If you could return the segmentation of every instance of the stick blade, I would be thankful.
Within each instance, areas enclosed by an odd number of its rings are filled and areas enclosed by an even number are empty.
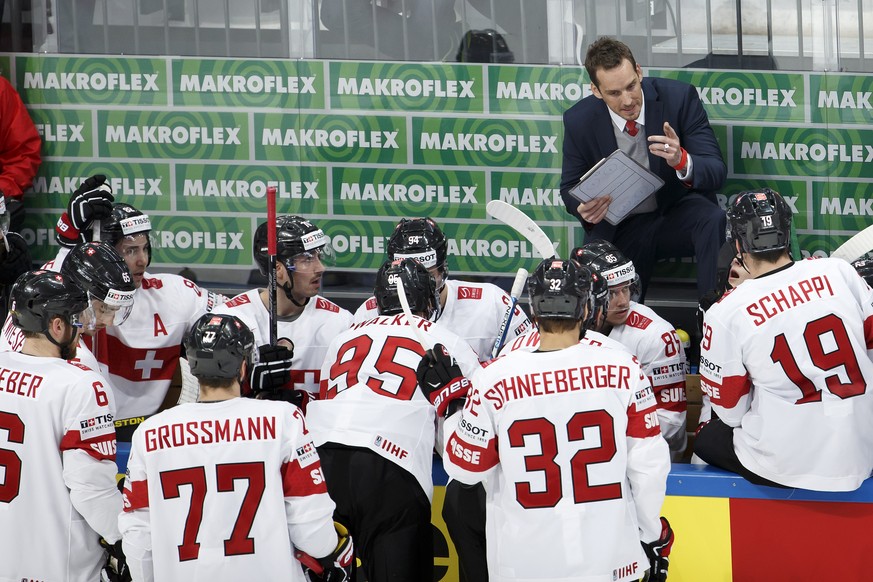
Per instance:
[[[556,255],[552,242],[542,229],[529,217],[517,208],[501,200],[491,200],[486,206],[486,213],[496,219],[511,227],[524,236],[531,244],[542,259],[550,258]]]
[[[851,262],[856,260],[873,250],[873,225],[866,228],[852,237],[834,251],[831,255],[832,258],[839,258]]]

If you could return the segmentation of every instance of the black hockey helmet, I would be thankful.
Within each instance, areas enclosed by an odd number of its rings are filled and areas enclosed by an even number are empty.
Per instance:
[[[75,246],[65,258],[60,271],[67,279],[88,293],[91,298],[102,301],[113,313],[113,321],[108,325],[119,325],[125,321],[132,310],[136,288],[125,261],[115,248],[107,243],[88,242]],[[92,318],[88,320],[92,328],[97,319],[95,313],[91,313]]]
[[[584,310],[589,301],[592,284],[591,270],[572,259],[568,260],[550,258],[542,261],[528,280],[528,291],[532,311],[538,319],[559,319],[580,320],[585,315]]]
[[[293,272],[295,268],[295,258],[308,253],[316,254],[324,262],[329,262],[333,255],[331,247],[325,233],[317,226],[305,218],[295,215],[283,215],[276,218],[277,253],[277,260],[280,260],[289,272]],[[268,225],[266,221],[257,226],[253,239],[253,256],[262,275],[267,275],[269,266]]]
[[[396,284],[397,277],[401,277],[406,296],[409,303],[410,309],[413,313],[424,313],[428,319],[434,320],[438,318],[441,308],[435,279],[425,267],[415,259],[386,260],[377,273],[374,293],[380,315],[393,315],[403,312]]]
[[[791,209],[779,193],[768,188],[760,190],[745,191],[738,194],[727,211],[728,230],[727,234],[730,241],[739,241],[742,251],[752,255],[775,250],[787,249],[790,244],[790,232],[792,217]]]
[[[17,280],[11,289],[11,315],[13,324],[24,331],[46,333],[53,318],[60,317],[69,324],[77,327],[81,325],[80,319],[82,313],[89,305],[87,293],[82,289],[60,273],[46,270],[24,272]]]
[[[447,269],[447,239],[435,221],[428,217],[421,218],[403,218],[396,226],[388,241],[388,256],[391,261],[406,258],[413,258],[429,269],[437,266],[442,278],[441,289],[448,274]]]
[[[854,261],[852,265],[855,269],[865,280],[869,286],[873,287],[873,259],[865,259],[867,258]]]
[[[625,256],[613,243],[603,240],[595,240],[572,250],[571,257],[581,264],[598,273],[606,279],[608,287],[612,288],[629,284],[631,296],[634,301],[639,294],[639,279],[632,261]]]
[[[198,378],[237,378],[243,361],[251,361],[254,348],[254,336],[250,329],[236,316],[221,314],[206,313],[195,322],[185,337],[184,344],[191,373]]]
[[[100,223],[100,240],[114,246],[125,238],[143,234],[147,237],[148,264],[150,264],[152,256],[152,250],[150,237],[151,227],[150,217],[128,203],[114,203],[112,212],[109,217],[102,219]]]
[[[594,258],[594,253],[589,252],[583,247],[575,247],[571,252],[570,257],[575,260],[581,265],[586,266],[591,271],[592,279],[589,301],[589,313],[585,323],[585,329],[595,329],[600,316],[606,314],[608,308],[609,298],[609,285],[606,278],[598,267],[602,262]]]

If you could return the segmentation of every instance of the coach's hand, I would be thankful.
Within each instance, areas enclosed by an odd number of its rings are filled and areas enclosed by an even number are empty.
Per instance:
[[[596,224],[602,221],[605,217],[608,211],[609,206],[612,200],[611,196],[607,195],[591,199],[587,202],[582,202],[578,205],[577,210],[582,219],[591,224]]]
[[[439,416],[444,416],[449,403],[454,400],[466,396],[470,387],[470,381],[464,377],[457,363],[442,344],[436,344],[432,350],[428,350],[422,358],[417,368],[416,373],[419,385],[424,394],[436,409]]]

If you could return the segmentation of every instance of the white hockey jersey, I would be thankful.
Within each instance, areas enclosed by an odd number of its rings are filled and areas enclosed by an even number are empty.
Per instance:
[[[25,337],[23,331],[12,323],[12,318],[10,313],[6,318],[0,336],[0,352],[7,352],[9,351],[20,352],[23,346]],[[81,335],[76,347],[76,357],[69,362],[81,364],[94,371],[101,372],[102,369],[87,345],[82,338],[85,337]]]
[[[299,409],[285,402],[236,398],[227,401],[182,404],[145,420],[134,433],[124,492],[124,511],[118,519],[128,561],[137,582],[234,582],[242,580],[286,582],[303,582],[303,570],[293,556],[296,547],[317,558],[332,552],[337,540],[331,516],[336,506],[328,496],[318,455]]]
[[[447,279],[445,283],[447,292],[446,304],[438,320],[442,326],[453,331],[466,340],[478,355],[481,362],[489,360],[504,317],[511,304],[510,295],[494,284],[470,282]],[[509,322],[506,343],[532,329],[532,324],[523,310],[517,305]],[[371,297],[358,308],[354,317],[355,324],[379,316],[375,298]]]
[[[623,350],[577,344],[563,350],[540,353],[516,351],[487,365],[472,378],[473,387],[464,409],[446,420],[445,469],[452,478],[470,484],[486,479],[486,531],[489,578],[492,582],[572,581],[601,582],[640,580],[648,564],[639,542],[656,540],[660,533],[659,515],[664,499],[670,463],[668,447],[659,432],[656,402],[649,382],[635,358]]]
[[[225,300],[224,296],[201,288],[188,279],[174,274],[145,274],[141,286],[136,292],[133,308],[128,318],[123,324],[98,331],[96,337],[83,337],[115,392],[118,419],[152,414],[158,410],[166,395],[177,368],[185,333],[197,318]],[[68,253],[68,249],[61,249],[53,262],[45,264],[47,269],[59,270]]]
[[[743,466],[762,477],[787,486],[826,491],[856,490],[873,470],[873,320],[873,292],[847,262],[837,259],[803,260],[744,283],[727,294],[705,313],[700,365],[702,390],[710,397],[713,411],[729,426],[735,427],[733,441],[736,454]]]
[[[613,328],[608,337],[622,344],[639,359],[644,371],[649,378],[658,402],[658,412],[662,434],[669,444],[673,461],[680,460],[687,444],[686,422],[687,406],[685,387],[685,374],[686,354],[673,326],[647,306],[631,301],[628,316],[625,324]]]
[[[425,352],[403,314],[379,317],[353,325],[331,343],[321,376],[321,389],[318,401],[310,403],[307,409],[307,420],[317,446],[330,442],[369,449],[411,473],[418,481],[430,500],[433,491],[432,464],[435,435],[435,410],[418,386],[415,372]],[[413,315],[414,324],[424,329],[433,342],[443,344],[458,363],[463,374],[468,377],[480,367],[475,353],[463,339],[437,323]]]
[[[0,482],[0,581],[95,582],[106,556],[97,541],[101,535],[112,543],[120,538],[116,519],[123,505],[116,486],[116,444],[112,392],[105,387],[103,378],[94,372],[56,358],[38,357],[15,352],[0,353]]]
[[[330,342],[338,335],[349,328],[352,322],[352,314],[334,303],[320,296],[310,298],[299,317],[290,322],[279,317],[277,324],[277,334],[279,339],[288,339],[294,346],[292,377],[293,388],[306,390],[314,396],[318,394],[321,371]],[[235,297],[213,311],[237,316],[250,328],[255,337],[255,342],[257,346],[269,344],[269,311],[259,296],[260,289],[253,289]]]

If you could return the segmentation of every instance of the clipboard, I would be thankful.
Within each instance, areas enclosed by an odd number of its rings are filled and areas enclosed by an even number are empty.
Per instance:
[[[595,198],[607,195],[613,197],[604,220],[615,226],[636,207],[664,185],[665,181],[618,149],[611,154],[601,160],[580,178],[579,182],[569,190],[569,194],[581,202],[587,202]]]

